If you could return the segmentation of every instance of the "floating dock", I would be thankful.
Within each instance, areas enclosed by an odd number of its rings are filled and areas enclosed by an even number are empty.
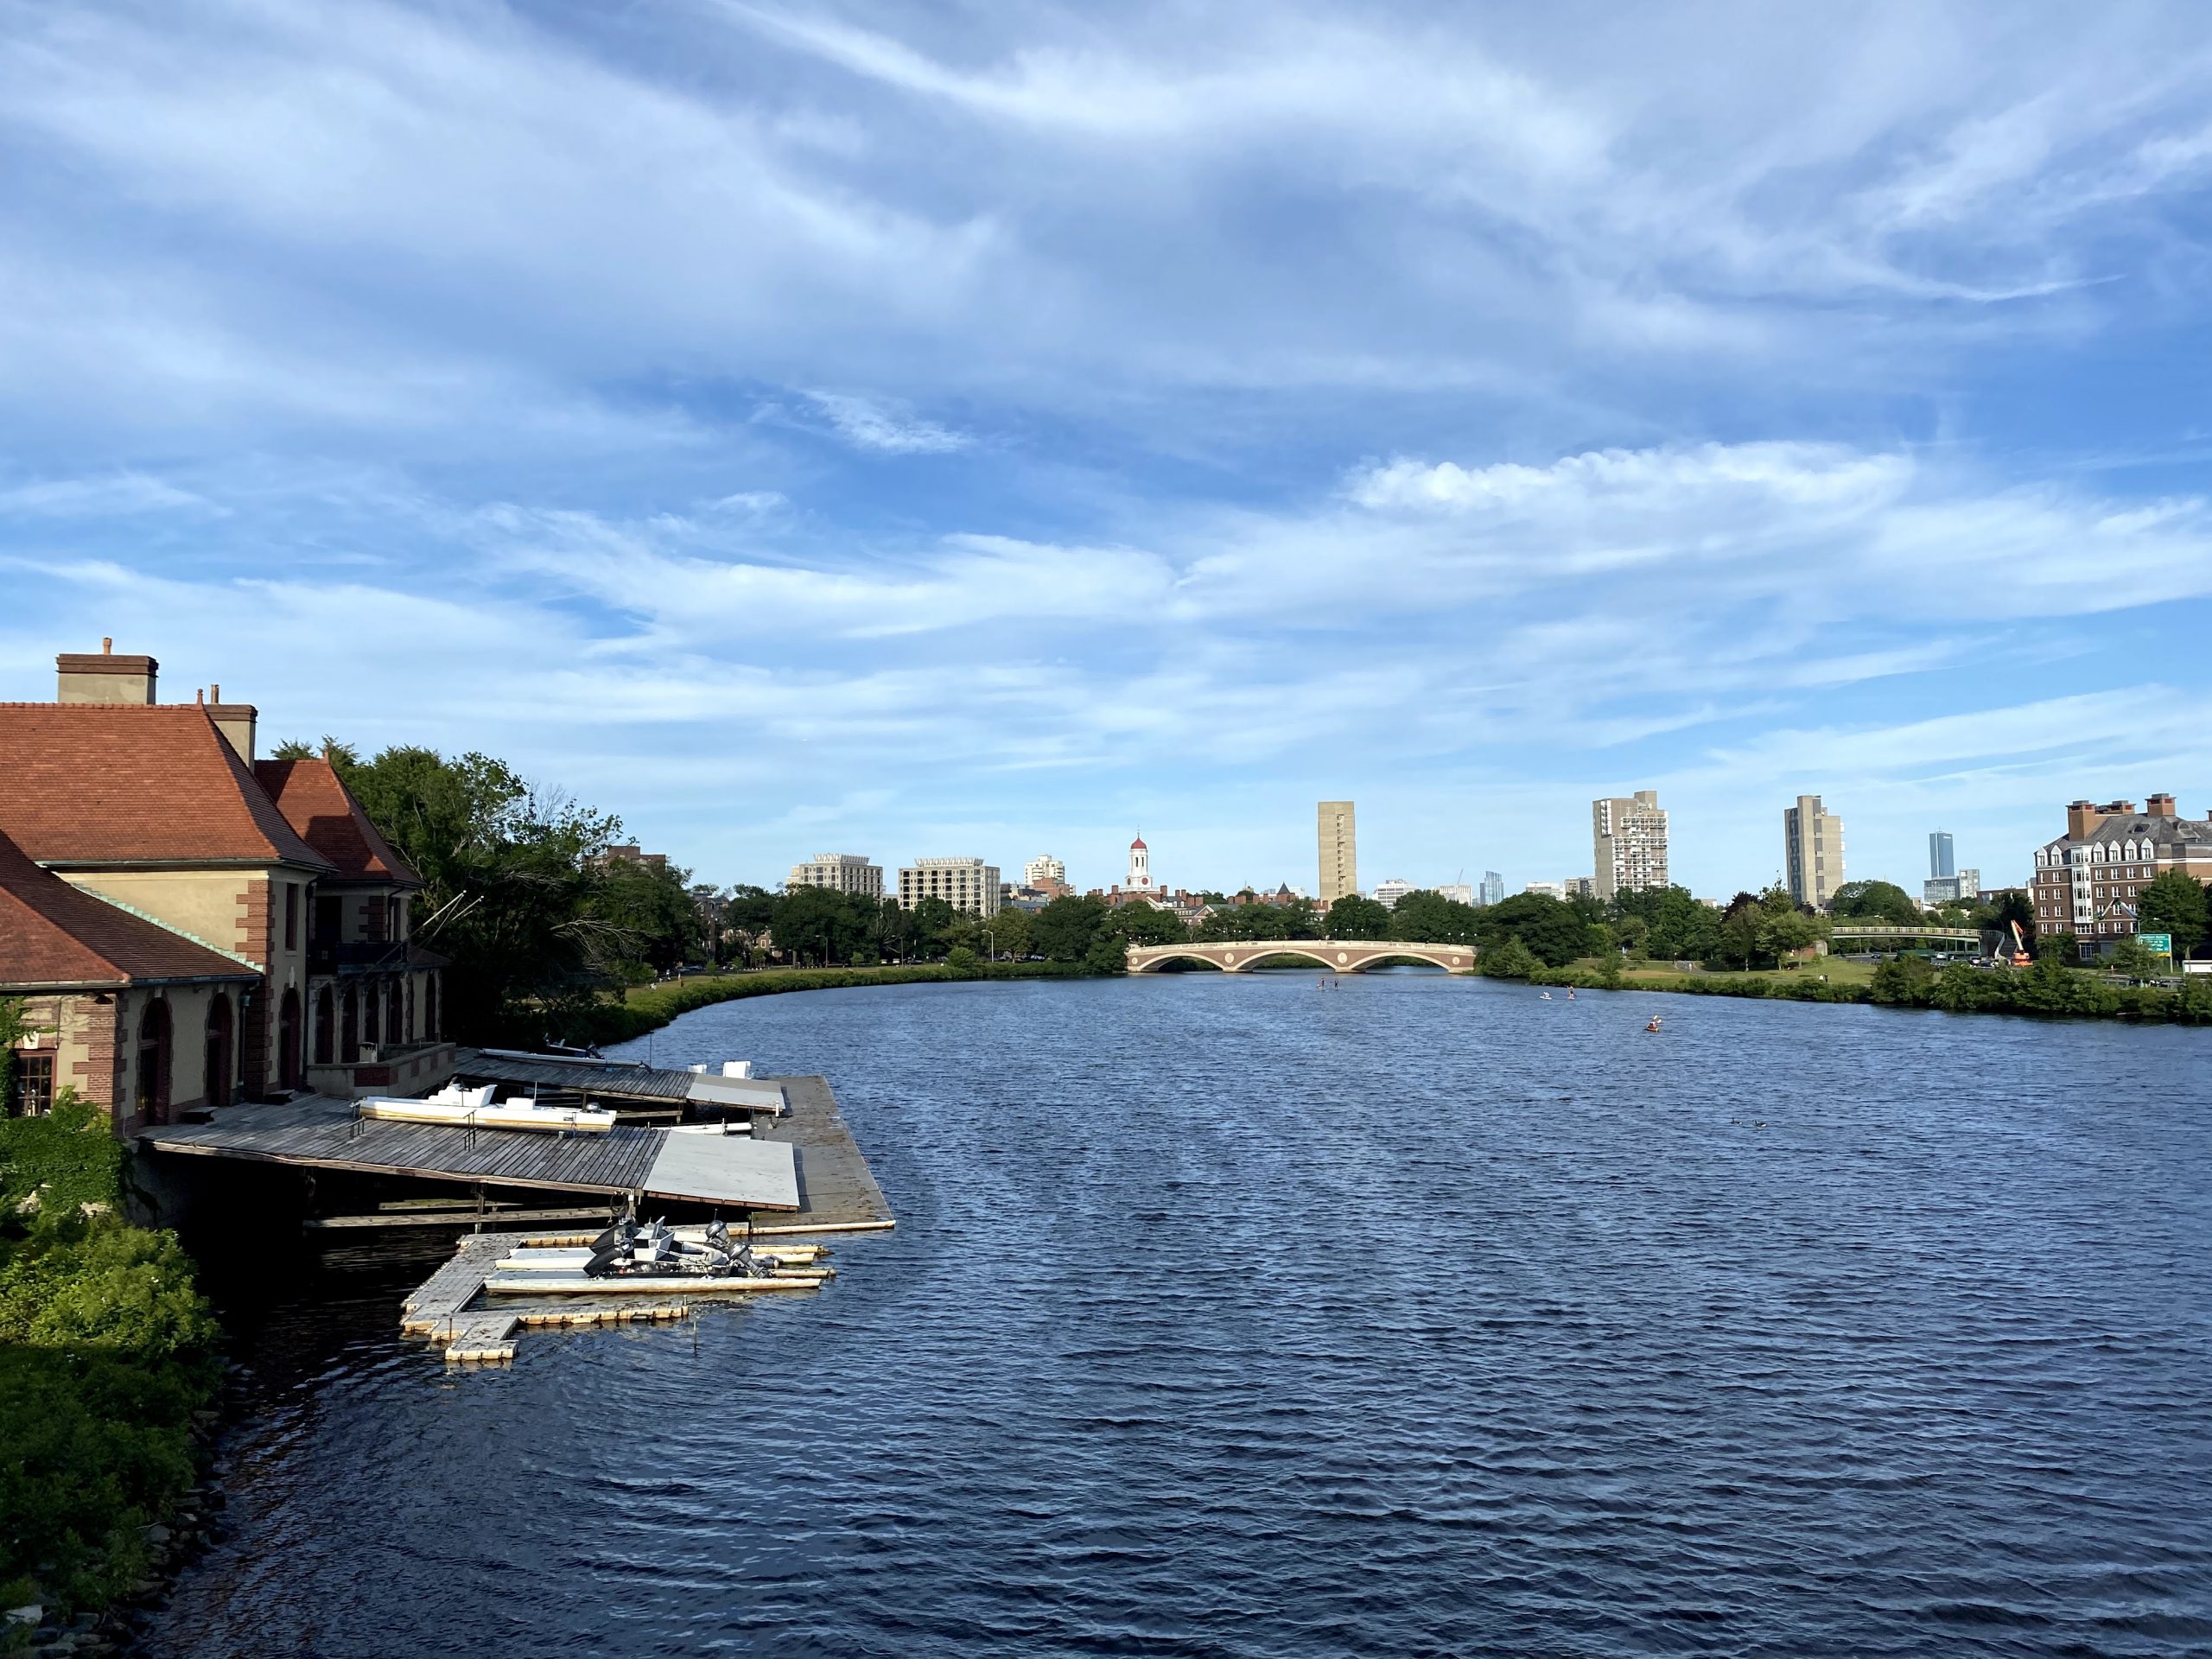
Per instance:
[[[658,1127],[620,1126],[601,1133],[565,1136],[517,1130],[427,1125],[363,1118],[351,1101],[311,1095],[279,1104],[242,1104],[216,1113],[212,1122],[151,1127],[138,1135],[140,1147],[160,1154],[206,1156],[514,1189],[652,1198],[756,1210],[796,1211],[802,1208],[796,1157],[791,1145],[749,1135],[687,1134]]]
[[[709,1280],[647,1300],[635,1289],[484,1305],[485,1285],[501,1257],[518,1246],[581,1245],[628,1204],[651,1214],[656,1199],[744,1211],[755,1240],[888,1230],[896,1221],[824,1078],[724,1079],[685,1072],[661,1074],[690,1083],[767,1084],[783,1116],[754,1116],[750,1135],[632,1124],[579,1136],[362,1120],[348,1101],[321,1096],[221,1109],[210,1122],[148,1128],[137,1138],[143,1151],[164,1159],[214,1159],[466,1185],[477,1202],[414,1199],[378,1215],[315,1217],[309,1227],[453,1226],[478,1229],[403,1306],[403,1331],[434,1341],[454,1363],[511,1360],[518,1332],[535,1326],[669,1321],[687,1318],[698,1300],[725,1300]],[[567,1204],[531,1203],[529,1194],[571,1194]],[[578,1204],[574,1195],[594,1195],[600,1204]]]
[[[556,1193],[603,1198],[610,1211],[630,1201],[687,1203],[756,1213],[761,1221],[817,1230],[869,1230],[891,1226],[894,1218],[825,1081],[818,1076],[750,1080],[770,1084],[789,1116],[755,1119],[750,1135],[626,1124],[600,1134],[572,1136],[360,1120],[350,1101],[315,1095],[278,1104],[245,1104],[222,1109],[208,1122],[148,1128],[137,1137],[141,1149],[163,1158],[204,1157],[450,1183],[516,1195]],[[513,1224],[488,1207],[480,1217],[450,1215],[417,1224]],[[391,1225],[382,1218],[322,1217],[324,1224]],[[695,1073],[663,1074],[700,1082]]]

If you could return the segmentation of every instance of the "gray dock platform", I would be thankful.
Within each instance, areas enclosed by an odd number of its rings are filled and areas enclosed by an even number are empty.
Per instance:
[[[211,1122],[149,1128],[137,1140],[150,1153],[231,1159],[516,1190],[702,1204],[760,1214],[767,1223],[845,1230],[889,1227],[894,1218],[823,1077],[766,1079],[790,1105],[789,1116],[757,1119],[753,1135],[702,1134],[658,1127],[620,1125],[603,1133],[566,1135],[359,1119],[351,1102],[317,1095],[278,1104],[241,1104],[219,1111]],[[484,1221],[501,1225],[493,1211]]]

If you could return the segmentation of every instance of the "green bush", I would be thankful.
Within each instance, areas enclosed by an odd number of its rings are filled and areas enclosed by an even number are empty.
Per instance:
[[[118,1201],[124,1147],[112,1133],[105,1112],[65,1087],[46,1116],[0,1119],[0,1210],[20,1224],[35,1217],[48,1220],[73,1217],[86,1205],[109,1206]]]
[[[191,1264],[172,1234],[131,1227],[118,1217],[123,1151],[100,1112],[65,1090],[49,1117],[0,1121],[0,1582],[16,1601],[36,1599],[66,1611],[100,1605],[123,1593],[146,1567],[141,1529],[166,1513],[194,1478],[190,1414],[211,1398],[217,1379],[214,1323],[194,1287]]]
[[[1501,943],[1481,950],[1477,960],[1479,972],[1487,976],[1527,980],[1544,973],[1547,967],[1517,935],[1506,934]]]

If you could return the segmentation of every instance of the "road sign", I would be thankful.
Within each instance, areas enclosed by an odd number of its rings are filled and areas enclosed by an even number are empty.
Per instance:
[[[2170,933],[2158,932],[2154,933],[2141,933],[2137,936],[2139,942],[2154,954],[2171,956],[2172,952],[2172,942]]]

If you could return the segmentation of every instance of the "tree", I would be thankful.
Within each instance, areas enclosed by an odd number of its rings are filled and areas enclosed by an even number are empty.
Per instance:
[[[465,1041],[539,1039],[563,1002],[586,994],[626,956],[636,941],[627,925],[594,912],[590,902],[600,885],[594,859],[620,832],[620,820],[528,785],[505,763],[475,752],[450,760],[429,748],[395,746],[363,764],[344,745],[327,744],[332,763],[377,827],[425,880],[416,941],[452,958],[443,1001],[453,1034]]]
[[[1760,932],[1768,917],[1754,894],[1740,891],[1724,911],[1716,931],[1713,955],[1706,958],[1710,965],[1748,970],[1760,952]]]
[[[725,937],[738,946],[737,953],[747,966],[753,966],[772,929],[776,895],[756,885],[741,885],[733,888],[722,905],[721,921]]]
[[[1814,944],[1827,935],[1827,928],[1823,920],[1794,907],[1788,911],[1768,915],[1758,931],[1758,945],[1761,953],[1779,962],[1783,957]]]
[[[2037,941],[2034,954],[2035,961],[2038,965],[2047,961],[2063,968],[2073,969],[2081,960],[2078,937],[2069,930],[2044,935]]]
[[[584,913],[605,925],[607,931],[596,943],[598,959],[639,962],[658,976],[702,953],[704,937],[697,907],[690,891],[688,871],[626,858],[613,858],[595,867]]]
[[[1497,946],[1483,948],[1478,956],[1478,965],[1480,972],[1488,976],[1526,979],[1544,965],[1535,953],[1516,937],[1508,933]]]
[[[2105,965],[2110,971],[2136,981],[2154,978],[2167,971],[2167,959],[2152,950],[2137,938],[2128,937],[2120,940],[2106,957]]]
[[[1325,935],[1332,939],[1382,940],[1390,938],[1390,911],[1377,901],[1355,893],[1334,900],[1325,918]]]
[[[1390,914],[1389,938],[1410,942],[1469,945],[1475,943],[1478,913],[1473,906],[1452,900],[1434,893],[1423,891],[1407,894]]]
[[[1623,943],[1635,943],[1634,931],[1624,925],[1632,920],[1641,922],[1646,930],[1642,941],[1645,952],[1654,959],[1697,961],[1711,957],[1715,947],[1719,916],[1713,908],[1697,900],[1688,890],[1677,886],[1618,891],[1611,903],[1616,932]]]
[[[2177,869],[2163,873],[2142,888],[2136,898],[2138,932],[2165,932],[2171,936],[2175,961],[2183,960],[2204,940],[2208,927],[2208,901],[2205,889],[2196,879]]]
[[[1054,899],[1036,913],[1029,926],[1033,948],[1048,960],[1065,963],[1084,963],[1107,921],[1108,908],[1101,899],[1085,896],[1069,895]]]
[[[1492,950],[1514,939],[1547,966],[1560,967],[1589,952],[1591,925],[1573,906],[1545,893],[1522,893],[1478,911],[1475,929],[1478,944],[1484,950]]]
[[[1837,890],[1830,906],[1831,913],[1838,918],[1855,918],[1899,926],[1915,926],[1922,922],[1922,911],[1910,897],[1895,884],[1879,880],[1847,881]]]
[[[862,945],[872,943],[873,906],[869,901],[829,888],[804,886],[790,888],[775,899],[770,922],[777,948],[801,961],[813,960],[826,967],[836,962],[850,962]]]
[[[912,947],[914,955],[925,960],[942,959],[951,947],[951,937],[961,916],[947,900],[931,894],[918,900],[911,911],[912,925]]]
[[[1108,929],[1126,945],[1162,945],[1183,943],[1188,933],[1180,919],[1171,912],[1155,908],[1147,903],[1122,905],[1114,910],[1108,920]]]

